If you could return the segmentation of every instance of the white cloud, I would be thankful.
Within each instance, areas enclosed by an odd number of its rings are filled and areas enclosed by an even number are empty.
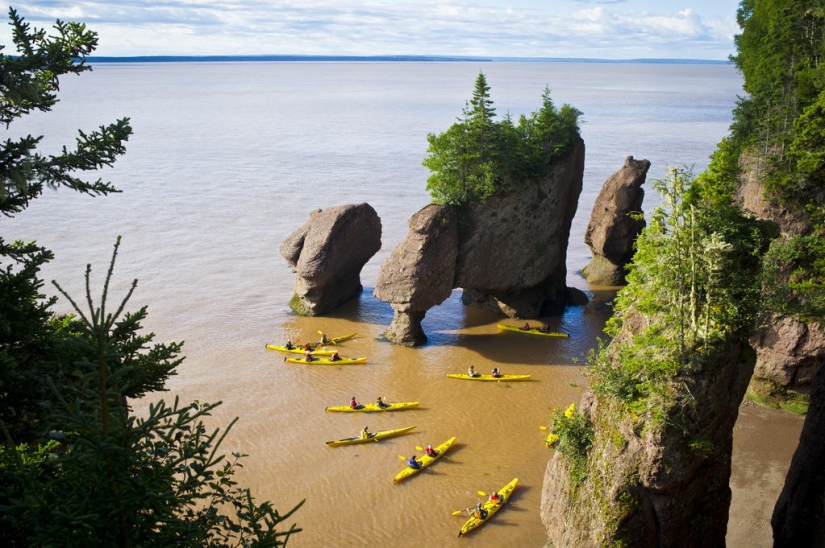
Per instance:
[[[571,1],[544,2],[495,0],[476,2],[453,0],[406,1],[402,0],[319,1],[291,0],[127,0],[109,1],[29,0],[14,5],[34,26],[50,26],[56,18],[83,21],[100,34],[99,55],[303,54],[396,55],[406,54],[559,57],[698,57],[724,59],[732,50],[732,37],[736,29],[734,19],[737,0],[719,0],[714,4],[731,3],[730,15],[725,19],[704,17],[697,8],[665,9],[659,1]]]

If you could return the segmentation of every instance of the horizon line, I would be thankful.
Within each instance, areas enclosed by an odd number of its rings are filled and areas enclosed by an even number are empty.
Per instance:
[[[640,58],[618,59],[555,57],[520,57],[498,56],[450,56],[428,55],[307,55],[296,54],[284,55],[268,55],[149,55],[127,56],[87,56],[87,62],[107,63],[154,62],[220,62],[243,61],[332,61],[336,62],[359,61],[414,62],[567,62],[590,63],[634,63],[657,64],[716,64],[729,65],[734,63],[729,60],[674,58]]]

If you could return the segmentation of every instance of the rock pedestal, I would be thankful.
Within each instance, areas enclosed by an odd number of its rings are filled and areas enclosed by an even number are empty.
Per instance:
[[[584,240],[592,251],[592,260],[582,271],[582,276],[592,284],[613,286],[624,284],[625,266],[632,258],[634,241],[646,224],[643,218],[632,218],[631,213],[640,213],[645,191],[641,187],[644,183],[651,163],[647,160],[637,160],[628,155],[622,168],[609,177],[605,182],[594,204]]]
[[[420,324],[427,310],[448,298],[454,288],[464,288],[463,303],[487,308],[511,317],[534,317],[564,310],[566,290],[566,253],[572,219],[575,214],[581,189],[584,163],[584,143],[579,141],[565,158],[555,164],[548,175],[538,180],[529,180],[512,192],[492,197],[483,204],[470,204],[456,208],[440,205],[428,205],[409,219],[410,231],[381,267],[374,295],[378,298],[390,303],[395,311],[393,323],[384,335],[392,342],[414,346],[427,341]]]
[[[432,204],[425,207],[411,217],[408,223],[409,231],[405,237],[395,248],[380,269],[374,294],[377,298],[390,303],[394,311],[394,319],[384,336],[390,341],[408,346],[420,346],[428,339],[420,325],[428,309],[439,304],[449,297],[453,288],[455,276],[455,259],[458,247],[458,227],[452,207]]]
[[[299,315],[314,316],[325,314],[361,294],[360,272],[366,262],[381,248],[381,222],[375,210],[367,203],[336,206],[312,212],[308,221],[281,243],[280,251],[296,275],[295,292],[289,304]]]

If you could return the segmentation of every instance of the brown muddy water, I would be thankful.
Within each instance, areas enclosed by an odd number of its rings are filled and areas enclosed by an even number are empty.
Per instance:
[[[330,318],[289,317],[274,331],[239,321],[188,347],[186,362],[169,386],[185,400],[224,401],[214,418],[214,426],[227,424],[235,416],[241,417],[229,436],[225,449],[249,454],[237,478],[253,488],[256,498],[272,500],[282,512],[307,499],[292,521],[304,529],[288,542],[297,547],[393,545],[397,547],[518,546],[540,548],[546,541],[539,515],[543,473],[552,452],[544,447],[542,426],[549,422],[549,409],[577,402],[586,383],[582,364],[607,317],[612,290],[591,289],[594,300],[587,306],[571,308],[560,318],[544,318],[554,330],[571,333],[571,339],[544,338],[499,331],[495,324],[503,319],[487,312],[461,306],[458,290],[449,300],[429,312],[423,324],[431,339],[425,347],[412,349],[389,344],[381,336],[392,315],[367,294]],[[801,418],[744,404],[736,427],[732,481],[733,499],[728,546],[771,547],[769,519],[801,427]],[[264,343],[317,340],[319,328],[332,337],[355,332],[358,336],[339,345],[342,356],[368,358],[368,364],[343,366],[285,364],[281,353],[265,350]],[[480,502],[479,490],[489,493],[516,477],[520,480],[510,504],[482,528],[461,539],[456,535],[466,517],[451,514]],[[396,485],[391,480],[412,454],[422,455],[414,446],[436,445],[456,435],[456,444],[442,459],[418,475]],[[324,412],[326,406],[347,404],[351,396],[368,403],[380,395],[388,401],[420,401],[420,408],[396,412],[347,414]],[[324,442],[356,435],[366,425],[371,431],[416,425],[412,433],[376,443],[330,448]],[[497,365],[504,373],[532,375],[528,382],[483,383],[445,378],[447,373],[466,371],[470,364],[485,374]]]

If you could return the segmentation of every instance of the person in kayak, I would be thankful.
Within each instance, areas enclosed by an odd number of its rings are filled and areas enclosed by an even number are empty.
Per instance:
[[[477,377],[481,375],[475,371],[473,365],[471,365],[468,370],[468,373],[467,373],[469,377]]]
[[[473,513],[474,518],[482,520],[487,518],[488,512],[483,506],[481,502],[479,502],[476,507]]]
[[[494,378],[499,378],[501,377],[501,373],[497,367],[494,367],[492,371],[492,375],[490,375]]]
[[[489,496],[489,500],[492,502],[497,503],[501,502],[502,500],[501,496],[496,491]]]
[[[384,409],[390,406],[390,404],[385,403],[382,398],[381,396],[377,396],[376,404],[379,408]]]
[[[426,447],[425,451],[427,455],[431,457],[435,457],[439,455],[439,452],[433,448],[431,444]]]
[[[355,396],[351,397],[350,406],[353,409],[359,409],[363,408],[363,406],[357,402]]]
[[[368,430],[368,426],[365,426],[363,430],[361,431],[360,435],[360,439],[367,439],[373,436],[373,434]]]
[[[336,352],[335,352],[330,356],[329,360],[335,362],[333,361],[338,361],[341,359],[338,353]]]
[[[421,464],[416,458],[414,454],[408,461],[407,465],[411,468],[416,469],[416,470],[421,468]]]
[[[295,348],[291,340],[289,340],[285,343],[284,348],[287,350],[291,350]]]
[[[305,350],[304,359],[307,362],[311,362],[313,358],[312,357],[311,353],[309,350]]]
[[[523,327],[519,328],[522,330],[524,330],[526,331],[531,329],[529,322],[526,322]]]
[[[321,342],[321,344],[328,344],[330,341],[327,337],[325,333],[322,333]]]

